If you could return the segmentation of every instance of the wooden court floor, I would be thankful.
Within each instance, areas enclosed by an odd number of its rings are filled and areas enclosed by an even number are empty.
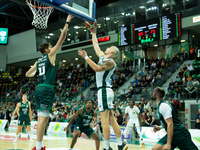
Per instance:
[[[0,132],[0,150],[32,150],[32,149],[36,144],[36,135],[34,134],[32,135],[34,142],[35,143],[31,143],[27,137],[27,135],[26,134],[22,134],[18,141],[15,143],[13,143],[13,141],[15,137],[15,132],[1,131]],[[44,136],[44,144],[47,148],[47,150],[68,150],[71,143],[72,138],[63,136],[64,137],[58,136],[52,136],[48,135],[50,136]],[[74,150],[96,150],[95,146],[95,142],[92,140],[87,139],[79,138],[74,148]],[[140,146],[135,144],[128,144],[129,148],[129,150],[151,150],[152,146],[147,146],[146,144],[145,148],[140,148]],[[113,150],[117,150],[117,142],[111,142],[110,144],[113,149]],[[100,150],[104,149],[103,148],[103,141],[101,141],[100,148]]]

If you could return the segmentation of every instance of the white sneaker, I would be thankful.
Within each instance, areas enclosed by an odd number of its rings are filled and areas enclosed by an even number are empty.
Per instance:
[[[18,140],[18,138],[16,137],[13,142],[16,143]]]
[[[33,143],[34,142],[32,138],[30,138],[30,142]]]

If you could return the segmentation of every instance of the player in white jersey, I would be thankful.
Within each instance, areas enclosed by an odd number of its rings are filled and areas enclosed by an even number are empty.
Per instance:
[[[126,142],[122,143],[122,137],[120,128],[117,122],[114,117],[112,109],[113,109],[114,92],[111,88],[111,77],[114,71],[116,66],[115,62],[118,58],[119,51],[117,47],[113,46],[107,48],[105,52],[103,53],[99,47],[96,35],[96,29],[91,29],[93,46],[96,53],[99,58],[99,62],[98,65],[89,58],[84,50],[78,50],[78,54],[82,56],[96,73],[96,80],[98,92],[98,105],[101,117],[101,122],[103,130],[104,138],[104,150],[113,150],[110,146],[110,131],[109,122],[111,126],[112,126],[118,141],[118,150],[127,150],[128,148],[128,144],[127,146]]]
[[[128,132],[129,133],[131,128],[133,128],[134,124],[135,124],[137,131],[140,137],[140,146],[143,147],[144,147],[144,145],[141,132],[140,129],[141,125],[142,127],[141,114],[139,109],[136,105],[135,107],[135,102],[132,100],[130,100],[129,106],[126,107],[125,112],[125,123],[126,127],[124,133],[125,135],[124,136],[126,140],[128,136]],[[128,121],[128,114],[130,118]],[[140,118],[140,122],[139,120]]]

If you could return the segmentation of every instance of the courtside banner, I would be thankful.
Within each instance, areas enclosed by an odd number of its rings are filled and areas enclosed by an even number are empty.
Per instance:
[[[31,121],[31,132],[33,133],[37,133],[37,121]]]
[[[9,131],[16,131],[17,129],[18,124],[18,120],[12,120],[10,123],[9,127]]]
[[[109,126],[110,128],[110,138],[115,139],[116,139],[116,136],[113,129],[111,125]],[[120,125],[121,132],[122,134],[122,138],[124,138],[124,133],[126,126],[124,126]],[[131,138],[132,128],[128,134],[127,140],[128,139],[130,139]],[[103,134],[102,135],[103,137]]]
[[[66,123],[58,122],[50,122],[50,124],[48,128],[48,132],[47,130],[48,133],[53,133],[66,134],[66,132],[64,130],[65,126],[66,128],[68,124],[66,121]]]
[[[192,140],[196,146],[200,147],[200,130],[196,129],[189,129],[190,135],[191,133]]]
[[[99,126],[98,123],[93,129],[98,135],[98,130]],[[89,139],[85,133],[82,133],[81,136],[82,138]],[[75,130],[74,128],[73,135],[74,137],[75,131]],[[99,128],[99,130],[100,130],[100,129]]]
[[[8,122],[8,120],[0,120],[0,129],[4,129],[6,125]]]
[[[164,129],[160,129],[162,130],[156,132],[156,134],[153,130],[153,127],[142,127],[142,136],[144,141],[155,142],[156,142],[160,139],[166,135],[166,131]]]

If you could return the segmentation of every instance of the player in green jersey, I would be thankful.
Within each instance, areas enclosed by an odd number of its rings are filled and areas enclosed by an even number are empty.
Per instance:
[[[18,141],[19,133],[21,132],[23,125],[27,126],[27,131],[30,138],[30,141],[33,142],[31,135],[31,123],[32,119],[31,104],[32,103],[28,102],[27,95],[25,94],[23,94],[22,98],[22,102],[19,102],[16,107],[14,111],[12,117],[12,121],[13,119],[15,114],[17,113],[18,117],[18,125],[16,133],[16,136],[13,142],[17,142]]]
[[[78,50],[78,54],[84,58],[87,62],[90,67],[96,72],[96,81],[98,93],[98,105],[100,113],[101,118],[101,122],[103,130],[104,138],[104,150],[113,150],[110,146],[110,131],[109,122],[111,126],[112,126],[118,141],[118,150],[126,150],[128,149],[128,145],[124,141],[122,144],[122,137],[121,130],[119,125],[115,119],[113,112],[113,107],[114,93],[111,87],[112,87],[111,82],[111,77],[113,74],[116,67],[116,65],[115,61],[117,61],[119,52],[118,48],[114,46],[108,47],[105,52],[101,51],[100,46],[99,48],[98,41],[96,35],[96,29],[93,28],[92,30],[91,28],[93,46],[96,53],[99,58],[99,63],[97,64],[88,57],[86,52],[85,51],[80,49]]]
[[[163,89],[159,88],[155,88],[151,95],[151,99],[155,101],[157,105],[157,113],[162,125],[160,126],[154,125],[154,132],[156,132],[160,130],[163,126],[167,133],[164,137],[160,139],[158,143],[151,149],[154,150],[167,150],[174,149],[177,147],[181,150],[198,150],[198,149],[194,143],[192,141],[191,136],[189,132],[182,123],[177,116],[175,111],[171,105],[163,100],[164,94],[165,96],[165,92]]]
[[[41,45],[39,49],[42,54],[42,55],[38,60],[33,66],[33,67],[28,70],[26,74],[26,77],[32,77],[36,74],[37,70],[39,74],[39,83],[35,90],[34,97],[35,95],[35,101],[38,112],[37,134],[37,139],[36,146],[31,150],[43,150],[47,149],[43,146],[43,136],[45,131],[46,125],[49,119],[49,114],[50,114],[52,110],[52,106],[54,98],[54,84],[56,76],[56,66],[55,62],[57,53],[66,38],[68,27],[73,16],[69,15],[68,16],[66,20],[66,23],[58,40],[55,46],[53,48],[50,43],[45,43]]]
[[[64,131],[68,131],[68,128],[69,130],[71,124],[77,119],[76,123],[75,124],[75,134],[74,134],[70,148],[72,149],[77,141],[77,138],[82,135],[81,134],[82,132],[84,133],[90,138],[94,139],[96,144],[96,150],[99,150],[100,142],[100,140],[98,136],[95,132],[91,127],[92,125],[90,124],[94,118],[94,123],[93,127],[95,127],[97,124],[97,114],[92,108],[94,104],[95,103],[91,100],[87,100],[86,103],[86,108],[80,108],[76,113],[71,119],[68,125],[64,130]]]

